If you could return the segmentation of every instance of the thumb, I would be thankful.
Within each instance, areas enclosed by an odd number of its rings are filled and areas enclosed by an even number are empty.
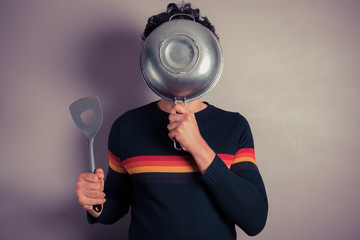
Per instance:
[[[99,179],[103,180],[104,178],[104,172],[101,168],[97,168],[94,173],[99,177]]]

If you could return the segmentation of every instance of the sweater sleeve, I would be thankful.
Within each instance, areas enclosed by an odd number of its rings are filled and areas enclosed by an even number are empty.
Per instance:
[[[106,201],[103,206],[103,210],[99,218],[94,218],[88,213],[88,220],[90,224],[94,223],[111,224],[115,222],[124,216],[128,211],[130,206],[132,191],[132,182],[130,176],[125,169],[119,157],[120,133],[120,124],[121,122],[119,118],[113,125],[110,132],[109,137],[108,145],[109,153],[109,167],[104,186],[104,189]]]
[[[265,225],[267,217],[268,205],[266,193],[264,184],[255,160],[253,140],[250,128],[245,118],[240,115],[239,122],[239,137],[238,150],[233,159],[230,170],[225,164],[217,155],[205,173],[202,178],[208,188],[210,193],[221,210],[226,216],[243,230],[248,235],[253,236],[261,232]]]

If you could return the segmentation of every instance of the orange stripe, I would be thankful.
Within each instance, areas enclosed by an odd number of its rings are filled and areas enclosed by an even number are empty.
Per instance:
[[[123,164],[120,162],[114,161],[113,159],[109,158],[109,162],[110,162],[114,165],[121,168],[124,168]]]
[[[119,158],[114,155],[109,151],[110,161],[110,167],[114,169],[115,171],[123,173],[127,172],[130,174],[142,173],[157,172],[167,172],[172,173],[179,172],[200,172],[192,156],[156,156],[152,155],[148,156],[138,156],[129,158],[121,162]],[[227,154],[218,154],[221,160],[225,163],[228,168],[233,164],[246,161],[254,163],[256,165],[254,150],[253,148],[247,148],[245,149],[241,149],[236,152],[235,155]]]
[[[255,153],[254,148],[242,148],[244,149],[239,149],[236,153],[234,157],[233,164],[240,162],[244,162],[246,161],[254,163],[256,166],[257,164],[255,158]]]
[[[132,174],[140,173],[157,172],[178,173],[183,172],[197,172],[200,170],[196,167],[198,166],[181,166],[175,167],[157,166],[145,166],[143,167],[137,167],[129,169],[128,170],[129,173]]]
[[[124,166],[128,173],[132,174],[150,172],[195,172],[199,171],[197,166],[192,156],[138,156],[129,158],[123,161]]]
[[[112,162],[116,163],[120,163],[121,165],[121,161],[120,158],[115,155],[109,150],[108,151],[109,158]]]
[[[251,153],[236,153],[234,158],[247,157],[255,158],[255,154]]]
[[[127,172],[124,168],[120,167],[117,166],[112,163],[114,162],[109,161],[109,164],[110,168],[119,173],[125,173]]]
[[[194,162],[175,161],[149,161],[143,162],[137,161],[139,162],[129,162],[125,164],[125,168],[129,169],[130,168],[148,166],[192,166],[197,164]]]
[[[192,156],[136,156],[138,157],[134,157],[124,160],[124,164],[125,168],[141,167],[146,166],[189,166],[194,165],[196,164]]]
[[[126,173],[126,171],[120,159],[116,156],[110,151],[108,151],[109,155],[109,166],[115,171],[121,173]]]
[[[246,161],[254,163],[256,165],[257,165],[256,160],[254,158],[248,157],[241,157],[239,158],[235,158],[232,163],[233,164],[241,162],[246,162]]]

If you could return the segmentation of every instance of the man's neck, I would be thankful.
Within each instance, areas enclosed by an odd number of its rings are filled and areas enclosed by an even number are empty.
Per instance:
[[[206,108],[207,106],[207,104],[203,103],[200,98],[196,100],[190,102],[186,102],[186,108],[190,110],[191,112],[195,113],[200,111]],[[162,99],[158,102],[158,106],[161,110],[169,113],[171,108],[173,107],[175,103],[174,102],[163,99]],[[185,104],[182,102],[180,102],[176,104]]]

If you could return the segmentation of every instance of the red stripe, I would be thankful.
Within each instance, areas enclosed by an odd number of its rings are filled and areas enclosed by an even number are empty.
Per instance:
[[[109,150],[108,151],[109,157],[113,160],[117,162],[121,162],[120,158],[116,156]]]
[[[239,149],[236,153],[236,154],[245,153],[253,153],[254,154],[255,153],[254,148],[242,148],[244,149]]]
[[[139,161],[135,161],[137,162],[128,162],[124,164],[127,169],[136,167],[151,166],[196,166],[196,165],[195,161],[191,162],[183,161],[143,161],[145,162]]]
[[[234,158],[234,155],[228,154],[217,154],[224,163],[229,167],[231,164]]]
[[[234,157],[234,155],[228,154],[217,154],[222,160],[227,161],[232,161]]]
[[[116,156],[109,150],[108,152],[109,156],[109,161],[110,161],[116,166],[123,168],[123,164],[120,159],[120,158]]]
[[[183,156],[159,156],[153,155],[141,156],[137,156],[129,158],[121,162],[120,158],[117,157],[109,151],[110,161],[116,166],[128,169],[146,167],[157,167],[155,166],[164,167],[183,167],[190,166],[188,167],[197,166],[196,162],[191,155]],[[239,158],[246,157],[250,158],[255,159],[254,150],[253,148],[245,148],[243,149],[239,149],[234,155],[230,154],[217,154],[224,163],[229,167],[230,167],[234,159]]]
[[[136,162],[141,161],[139,162],[148,161],[163,161],[167,162],[174,161],[193,161],[193,157],[189,155],[187,156],[159,156],[151,155],[149,156],[138,156],[129,158],[123,161],[124,164],[127,164],[127,162]]]
[[[132,157],[127,159],[123,161],[124,166],[128,169],[135,168],[135,167],[154,166],[196,166],[196,164],[192,156],[135,156],[137,157]]]

